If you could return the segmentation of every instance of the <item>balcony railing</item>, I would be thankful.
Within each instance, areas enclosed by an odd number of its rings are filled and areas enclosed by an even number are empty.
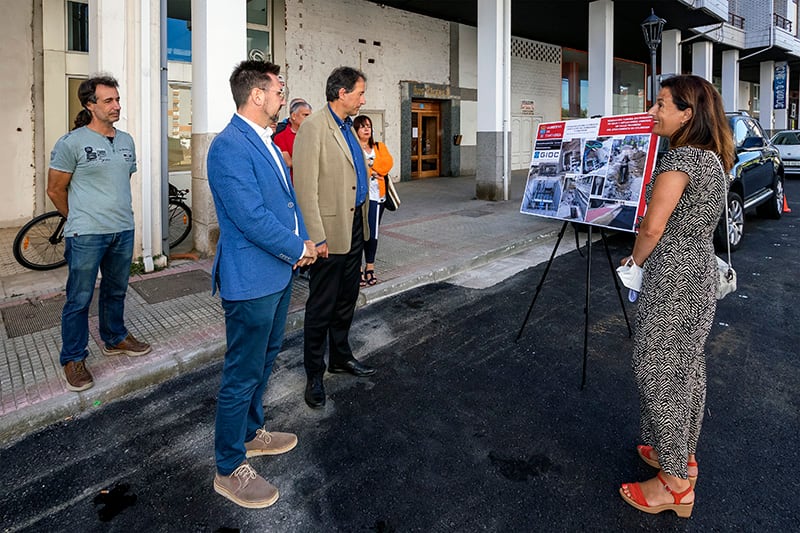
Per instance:
[[[773,13],[774,26],[779,27],[791,33],[792,31],[792,22],[786,18],[776,13]]]
[[[728,21],[730,25],[744,30],[744,26],[745,18],[733,13],[729,13],[729,19]]]

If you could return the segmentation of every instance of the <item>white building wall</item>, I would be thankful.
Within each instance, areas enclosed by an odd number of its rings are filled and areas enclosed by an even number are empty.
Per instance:
[[[362,70],[367,77],[366,104],[363,111],[384,113],[385,141],[397,159],[400,154],[400,134],[401,106],[400,81],[413,81],[445,85],[449,84],[450,57],[450,26],[448,22],[418,15],[358,0],[286,0],[286,75],[289,92],[288,98],[303,97],[317,110],[325,106],[325,83],[332,70],[340,66],[351,66]]]
[[[34,128],[33,87],[34,83],[33,40],[33,8],[29,2],[3,2],[3,15],[0,19],[0,34],[4,43],[0,47],[0,92],[3,96],[3,104],[0,108],[0,123],[3,129],[3,141],[0,145],[0,159],[3,163],[3,193],[0,197],[0,227],[18,226],[32,217],[35,203]]]
[[[535,105],[533,114],[539,116],[545,122],[561,120],[561,109],[562,105],[561,96],[561,48],[553,45],[517,38],[513,38],[512,50],[511,91],[511,114],[518,114],[523,112],[523,101],[533,101]]]
[[[458,59],[459,77],[459,86],[468,89],[477,89],[477,27],[459,25],[459,55]],[[463,136],[461,145],[463,150],[467,147],[475,147],[477,143],[477,101],[462,100],[460,114],[460,132]]]

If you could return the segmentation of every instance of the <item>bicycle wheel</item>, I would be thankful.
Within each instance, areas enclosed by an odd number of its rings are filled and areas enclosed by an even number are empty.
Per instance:
[[[13,254],[16,260],[23,266],[30,269],[41,271],[55,269],[67,263],[64,255],[65,247],[63,231],[65,220],[58,211],[52,211],[36,217],[23,226],[15,238],[13,245]]]
[[[174,248],[183,241],[187,237],[191,230],[192,224],[192,217],[190,208],[182,202],[178,201],[170,200],[168,206],[168,240],[170,249]]]

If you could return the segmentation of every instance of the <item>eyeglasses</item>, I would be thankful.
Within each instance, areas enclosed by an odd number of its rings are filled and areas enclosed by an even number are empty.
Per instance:
[[[268,88],[264,87],[256,87],[265,93],[274,92],[280,97],[283,98],[286,96],[286,87],[282,85],[281,89],[277,90],[269,90]]]
[[[372,129],[372,126],[368,124],[363,124],[358,128],[361,129]]]

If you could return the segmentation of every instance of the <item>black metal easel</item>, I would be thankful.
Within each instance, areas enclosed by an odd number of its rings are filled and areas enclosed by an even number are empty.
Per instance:
[[[586,380],[586,373],[588,354],[589,319],[590,311],[591,264],[592,238],[592,225],[580,224],[587,228],[587,240],[586,285],[584,315],[585,315],[584,334],[583,359],[581,390],[583,390]],[[519,341],[551,266],[558,248],[569,223],[565,221],[560,231],[552,252],[540,281],[536,288],[533,298],[516,338],[515,342]],[[608,245],[605,231],[601,227],[600,232],[611,273],[630,337],[633,335],[626,311],[619,281],[616,275]],[[574,223],[577,243],[577,237],[578,225]]]

